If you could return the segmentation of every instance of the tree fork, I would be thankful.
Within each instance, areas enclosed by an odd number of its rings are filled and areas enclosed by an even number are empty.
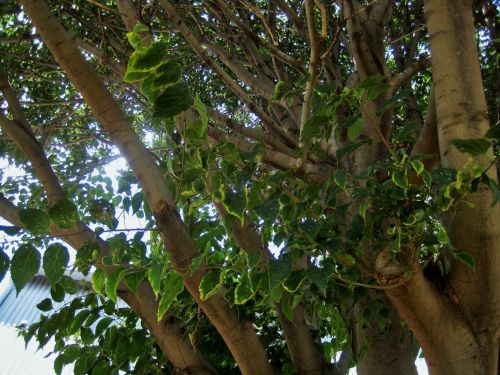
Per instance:
[[[162,238],[180,272],[186,266],[185,261],[189,261],[199,253],[175,209],[175,202],[159,170],[145,147],[130,126],[121,110],[103,83],[82,56],[74,42],[72,34],[64,28],[52,14],[47,4],[42,0],[23,0],[22,3],[47,46],[77,89],[82,95],[121,152],[134,172],[155,215]],[[220,293],[206,301],[200,299],[198,288],[203,267],[192,276],[187,275],[184,282],[188,290],[220,333],[234,357],[243,374],[274,374],[263,347],[250,323],[246,322],[240,323],[237,315]]]

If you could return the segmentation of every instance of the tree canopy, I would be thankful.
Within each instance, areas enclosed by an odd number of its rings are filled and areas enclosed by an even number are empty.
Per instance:
[[[23,0],[0,3],[0,158],[20,174],[2,178],[0,188],[0,216],[11,224],[0,226],[5,238],[0,247],[0,280],[9,271],[17,293],[42,269],[51,284],[51,299],[34,302],[43,313],[38,323],[23,328],[23,338],[44,344],[55,338],[55,373],[74,361],[76,374],[345,374],[355,365],[359,374],[416,374],[414,362],[421,347],[431,374],[496,374],[499,368],[500,308],[499,102],[499,27],[496,1],[417,0],[413,1],[365,0],[174,1],[164,0]],[[107,166],[122,157],[127,166],[110,174]],[[89,277],[78,285],[70,275],[77,270]],[[68,248],[77,250],[74,260]]]

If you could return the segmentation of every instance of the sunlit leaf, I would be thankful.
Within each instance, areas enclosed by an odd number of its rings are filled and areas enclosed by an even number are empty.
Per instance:
[[[238,304],[243,304],[249,300],[254,296],[255,292],[252,287],[252,285],[249,277],[248,274],[244,274],[240,279],[236,287],[235,292],[235,304],[240,305]]]
[[[122,279],[124,271],[125,270],[121,268],[117,268],[110,274],[108,276],[106,280],[106,286],[105,288],[107,296],[114,302],[116,303],[117,299],[117,289]]]
[[[91,282],[92,288],[96,293],[101,294],[105,283],[106,275],[104,270],[100,268],[97,268],[93,273],[91,277]]]
[[[160,321],[165,313],[169,308],[176,298],[184,289],[183,276],[175,271],[171,271],[165,276],[164,280],[164,284],[162,296],[159,305],[158,309],[157,316],[158,321]]]
[[[162,63],[165,58],[167,50],[167,45],[162,42],[153,42],[147,47],[143,49],[137,50],[132,54],[128,62],[127,69],[127,73],[132,72],[145,72],[150,71],[158,67]]]
[[[157,261],[153,261],[150,268],[149,268],[147,273],[147,277],[150,282],[151,286],[156,297],[158,297],[160,290],[161,282],[161,278],[163,273],[164,265],[161,263]]]
[[[200,297],[202,300],[206,300],[216,294],[222,285],[222,274],[220,270],[216,270],[207,272],[201,281],[199,287]]]

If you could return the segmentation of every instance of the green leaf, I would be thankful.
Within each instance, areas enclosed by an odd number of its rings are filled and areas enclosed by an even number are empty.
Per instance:
[[[424,170],[424,164],[419,160],[411,160],[410,163],[412,167],[419,176]]]
[[[76,207],[72,202],[66,199],[60,199],[55,202],[53,206],[49,210],[49,214],[50,218],[54,221],[59,228],[65,229],[70,228],[74,228],[76,224],[78,219],[78,215]]]
[[[408,187],[408,182],[406,174],[406,171],[394,171],[391,177],[394,184],[399,187],[403,189],[407,189]]]
[[[52,299],[57,302],[62,302],[64,299],[65,295],[65,291],[63,287],[58,283],[51,287],[50,291]]]
[[[160,42],[152,42],[148,47],[135,51],[131,56],[128,62],[127,69],[127,73],[132,72],[146,72],[151,71],[159,67],[165,58],[167,51],[167,44]]]
[[[32,244],[22,244],[14,254],[11,261],[11,277],[18,295],[21,290],[36,274],[40,268],[41,258],[40,254]]]
[[[487,152],[491,144],[487,139],[483,138],[476,139],[456,139],[451,142],[460,152],[467,153],[473,156],[478,156]]]
[[[95,335],[98,336],[113,322],[113,319],[109,317],[105,317],[101,319],[100,319],[95,328]]]
[[[288,90],[285,82],[280,80],[277,83],[275,86],[273,95],[271,98],[272,101],[278,101],[284,97]]]
[[[348,134],[348,138],[352,141],[354,141],[361,133],[363,129],[363,121],[361,117],[355,117],[352,122],[349,123],[347,127]]]
[[[154,73],[155,77],[155,86],[162,87],[173,84],[177,82],[181,79],[182,73],[180,65],[175,61],[168,61],[163,63],[158,67]]]
[[[383,103],[381,107],[376,111],[379,116],[389,108],[398,106],[404,104],[403,99],[405,99],[411,92],[412,91],[406,89],[402,89],[397,93]]]
[[[194,273],[200,266],[205,259],[205,254],[201,254],[195,257],[191,260],[191,263],[189,269],[190,273]]]
[[[46,312],[51,310],[53,309],[52,302],[50,298],[46,298],[36,305],[36,307],[40,310]]]
[[[335,173],[334,178],[335,183],[341,188],[344,189],[346,189],[347,185],[347,174],[346,170],[342,169],[338,169]]]
[[[1,253],[0,251],[0,282],[3,280],[9,268],[10,264],[10,260],[7,254],[2,251]]]
[[[134,27],[132,32],[127,33],[127,37],[130,43],[135,50],[140,49],[145,45],[148,40],[149,42],[149,37],[147,36],[142,36],[141,33],[149,33],[149,28],[145,25],[141,23],[135,23]]]
[[[366,220],[366,215],[367,211],[370,206],[372,202],[372,199],[370,198],[366,198],[368,199],[363,200],[360,205],[358,211],[361,216]]]
[[[330,276],[330,272],[323,268],[319,268],[311,264],[306,271],[307,278],[318,287],[323,296],[326,296],[328,283]]]
[[[244,219],[244,214],[248,204],[248,192],[246,188],[235,191],[231,189],[225,189],[221,185],[222,202],[226,210],[231,214],[239,218],[243,223]]]
[[[200,283],[199,287],[200,297],[202,300],[206,300],[216,294],[222,285],[223,280],[221,270],[213,270],[215,271],[210,271],[206,273]]]
[[[208,116],[206,107],[202,101],[200,100],[198,96],[196,96],[194,100],[194,104],[193,105],[194,109],[196,109],[199,114],[200,117],[200,121],[197,121],[197,127],[195,130],[199,138],[203,139],[206,138],[206,135],[208,127]],[[192,127],[192,125],[189,126]]]
[[[111,300],[112,300],[115,304],[117,300],[117,289],[121,280],[123,276],[124,270],[123,268],[117,268],[107,277],[105,290],[106,288],[106,293]]]
[[[255,291],[254,291],[249,277],[248,274],[244,274],[239,281],[238,285],[236,286],[235,293],[235,304],[239,305],[245,303],[253,297],[255,293]]]
[[[124,278],[125,285],[137,296],[138,292],[138,288],[141,282],[146,276],[146,272],[141,270],[142,271],[133,272],[125,275]]]
[[[0,230],[4,232],[6,234],[12,236],[17,234],[23,229],[21,228],[16,226],[12,226],[8,225],[9,226],[4,225],[0,225]]]
[[[66,293],[71,294],[76,294],[78,290],[77,289],[76,283],[74,279],[73,280],[70,276],[64,275],[63,275],[59,282],[59,283],[63,288]]]
[[[286,317],[290,322],[293,322],[293,297],[290,293],[285,293],[282,298],[280,302],[280,306],[281,310]]]
[[[190,108],[193,102],[188,86],[184,82],[180,82],[166,88],[160,96],[155,101],[153,109],[153,114],[155,117],[162,118],[174,116]]]
[[[147,96],[150,101],[155,102],[163,90],[167,87],[179,81],[181,77],[181,71],[180,67],[178,63],[174,61],[169,61],[161,65],[152,73],[147,76],[144,80],[141,85],[141,90],[145,96]]]
[[[430,173],[426,170],[425,169],[422,173],[422,177],[424,184],[426,187],[430,187],[432,183],[432,174]]]
[[[287,291],[291,293],[295,293],[298,290],[305,279],[306,273],[304,269],[299,269],[301,270],[293,270],[289,277],[283,282],[283,286]]]
[[[292,261],[291,257],[286,254],[278,260],[270,259],[268,266],[269,280],[270,290],[274,289],[279,283],[280,285],[282,281],[289,276],[291,271]]]
[[[94,340],[94,336],[91,329],[87,327],[81,327],[80,330],[80,337],[84,345],[91,345]]]
[[[164,280],[164,284],[163,293],[159,305],[157,315],[158,321],[160,321],[165,313],[169,308],[178,295],[184,290],[183,277],[182,275],[175,271],[171,271],[165,276]]]
[[[143,200],[143,194],[142,192],[138,192],[132,197],[131,201],[132,213],[135,214],[141,208]]]
[[[399,143],[410,141],[414,140],[417,133],[421,126],[420,124],[414,122],[406,123],[403,127],[396,129],[392,138],[393,138],[394,142]]]
[[[247,264],[250,269],[252,269],[256,267],[259,263],[261,259],[262,255],[261,251],[253,251],[251,252],[247,252],[246,255]]]
[[[300,142],[308,144],[315,138],[319,138],[323,135],[324,131],[330,120],[327,116],[314,115],[305,123],[300,135]]]
[[[50,216],[44,211],[36,209],[20,209],[18,213],[19,218],[27,230],[36,235],[40,235],[48,233],[50,228]]]
[[[69,261],[69,253],[66,247],[59,244],[51,244],[46,250],[43,256],[43,269],[50,283],[53,285],[59,281],[62,277],[67,266]]]
[[[161,277],[163,273],[164,264],[163,266],[163,264],[158,262],[158,261],[153,260],[151,267],[149,268],[147,273],[147,277],[150,282],[151,286],[156,297],[157,299],[160,290],[161,282]]]
[[[490,139],[496,140],[500,140],[500,125],[497,125],[493,126],[486,132],[484,137]]]
[[[352,143],[337,150],[336,153],[336,158],[339,163],[345,156],[352,154],[355,150],[356,150],[365,144],[369,143],[369,140],[365,140],[361,142]]]
[[[500,200],[500,189],[498,185],[493,179],[489,179],[489,186],[492,192],[493,199],[492,206],[493,208]],[[1,276],[0,279],[1,281]]]
[[[475,261],[472,255],[466,251],[456,251],[452,253],[456,258],[473,270],[475,270]]]
[[[125,82],[130,83],[138,81],[141,81],[147,78],[147,77],[152,73],[148,71],[146,72],[127,72],[124,77],[123,80]]]
[[[93,273],[91,277],[91,284],[93,289],[96,293],[101,294],[105,283],[106,275],[105,271],[101,268],[97,268]]]
[[[379,95],[389,89],[390,85],[386,82],[386,78],[381,75],[377,74],[369,77],[362,81],[357,84],[355,90],[362,90],[367,95],[367,99],[370,100],[376,99]]]
[[[446,230],[442,227],[440,227],[436,235],[437,238],[440,244],[444,244],[448,243],[448,236]]]

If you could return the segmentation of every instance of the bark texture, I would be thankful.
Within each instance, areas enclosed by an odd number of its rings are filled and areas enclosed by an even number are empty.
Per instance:
[[[492,375],[498,372],[500,320],[500,206],[492,207],[491,193],[483,187],[466,198],[471,204],[461,204],[447,219],[447,229],[451,242],[456,249],[468,251],[475,259],[475,271],[455,260],[447,279],[447,294],[437,288],[414,266],[414,274],[405,286],[388,291],[387,294],[409,326],[414,332],[423,348],[431,375],[479,374]],[[425,6],[425,15],[430,36],[433,76],[436,104],[436,116],[441,163],[445,166],[460,169],[473,161],[488,169],[494,157],[491,148],[485,155],[472,159],[469,155],[461,152],[450,143],[455,139],[481,138],[489,127],[487,112],[476,45],[471,1],[427,0]],[[486,171],[490,179],[497,181],[496,168],[490,168]]]

